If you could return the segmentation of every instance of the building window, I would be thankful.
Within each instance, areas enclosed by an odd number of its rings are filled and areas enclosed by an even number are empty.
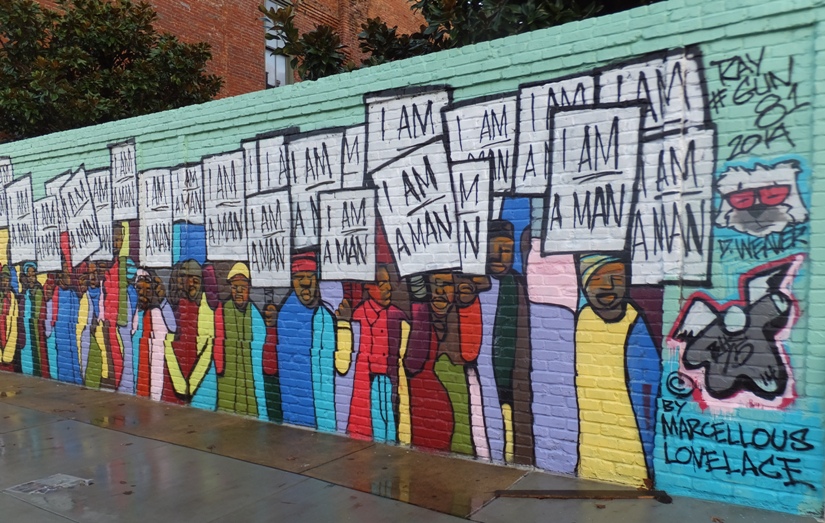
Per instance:
[[[289,65],[288,57],[280,55],[273,54],[273,50],[284,46],[284,42],[277,40],[266,40],[265,58],[266,88],[274,88],[292,83],[293,79],[293,75]],[[265,5],[266,9],[273,8],[277,10],[285,6],[276,0],[266,0]],[[265,29],[268,33],[272,26],[271,21],[266,17],[264,19]]]

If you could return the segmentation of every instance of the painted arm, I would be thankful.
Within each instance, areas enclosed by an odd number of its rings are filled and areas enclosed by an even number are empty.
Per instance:
[[[6,320],[6,338],[7,342],[2,355],[2,362],[6,364],[11,364],[13,361],[17,351],[18,333],[18,326],[19,306],[16,298],[12,296],[8,313]]]
[[[313,388],[315,403],[316,424],[319,431],[334,432],[336,428],[334,397],[334,385],[335,329],[332,314],[322,305],[313,316],[313,335],[312,346]]]
[[[413,376],[419,373],[424,367],[429,355],[432,334],[431,333],[431,327],[428,304],[423,302],[412,302],[412,322],[409,337],[409,343],[403,363],[409,375]]]
[[[252,321],[252,337],[251,350],[253,370],[254,389],[256,398],[258,418],[268,421],[269,419],[266,406],[266,398],[264,386],[264,345],[266,337],[266,326],[262,316],[256,307],[250,302]]]
[[[341,375],[345,375],[349,370],[351,364],[353,336],[352,331],[352,326],[350,321],[342,320],[337,320],[337,347],[335,353],[335,367],[337,372]]]
[[[661,358],[643,318],[640,314],[634,323],[627,341],[626,350],[626,362],[630,397],[640,434],[648,470],[652,473],[655,432],[655,423],[656,407],[661,377]]]
[[[215,316],[204,294],[201,299],[198,316],[198,357],[189,379],[189,386],[190,394],[194,394],[197,390],[209,369],[212,362],[215,334]]]
[[[215,313],[215,321],[216,333],[214,345],[214,358],[216,371],[218,375],[223,375],[225,368],[225,328],[223,316],[223,305],[221,303]]]

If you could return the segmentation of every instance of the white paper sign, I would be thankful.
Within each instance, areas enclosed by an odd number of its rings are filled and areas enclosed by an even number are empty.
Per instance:
[[[113,219],[111,203],[111,174],[108,168],[92,170],[87,172],[87,178],[91,191],[96,213],[101,244],[101,248],[91,256],[91,260],[99,260],[106,261],[110,260],[114,257],[113,248]]]
[[[290,230],[290,210],[289,193],[286,188],[278,191],[268,192],[247,197],[246,208],[248,239],[248,255],[251,279],[256,287],[289,287],[291,283],[290,258],[291,247]]]
[[[139,173],[139,200],[141,212],[139,241],[140,257],[140,266],[155,268],[171,267],[173,256],[173,214],[172,177],[170,169],[152,169]]]
[[[374,281],[376,266],[375,259],[376,193],[374,189],[351,189],[338,191],[321,193],[319,197],[321,212],[321,280],[341,281],[339,280]]]
[[[69,244],[73,266],[77,266],[88,258],[95,252],[101,248],[101,244],[96,214],[90,187],[87,180],[85,169],[81,167],[67,180],[60,190],[60,195],[69,236]]]
[[[641,112],[641,106],[563,110],[553,114],[552,177],[546,210],[544,253],[621,251],[625,249],[633,201],[633,190],[639,166],[639,143]]]
[[[290,162],[290,190],[293,213],[293,245],[295,249],[300,249],[317,246],[319,242],[320,213],[318,203],[318,192],[341,188],[341,148],[343,136],[341,132],[299,136],[289,141],[288,147]]]
[[[515,95],[501,98],[486,100],[445,111],[445,119],[448,129],[450,149],[450,158],[452,162],[485,158],[491,158],[494,162],[493,190],[498,195],[512,192],[512,174],[515,151],[516,124],[517,120]]]
[[[5,205],[9,223],[9,240],[10,262],[16,264],[31,261],[36,261],[36,231],[33,208],[32,187],[31,175],[27,175],[5,185]]]
[[[68,230],[67,225],[67,218],[64,213],[65,212],[63,206],[60,202],[60,190],[72,174],[70,170],[69,172],[59,175],[48,181],[44,184],[46,196],[55,196],[58,201],[58,215],[60,231],[65,232]]]
[[[595,102],[595,82],[593,77],[587,75],[525,86],[519,90],[519,125],[518,148],[514,177],[515,195],[545,195],[551,171],[551,145],[550,126],[551,112],[556,109],[589,105]]]
[[[56,196],[48,196],[34,201],[34,207],[36,231],[36,259],[39,272],[58,271],[62,269],[62,262],[60,240],[60,205]]]
[[[492,179],[494,170],[493,159],[478,159],[451,164],[451,182],[457,205],[459,247],[461,256],[462,273],[481,275],[486,274],[488,225],[491,217],[492,201]]]
[[[259,180],[257,185],[260,191],[266,191],[283,189],[288,187],[289,183],[289,165],[287,149],[283,135],[275,135],[273,136],[260,138],[257,143],[258,167],[258,174]]]
[[[634,284],[656,284],[665,281],[683,281],[702,282],[707,279],[711,245],[713,180],[715,166],[714,149],[714,132],[693,130],[683,135],[670,135],[656,141],[643,144],[643,164],[639,195],[631,226],[632,279]]]
[[[4,199],[3,195],[4,191],[3,187],[7,184],[11,183],[14,179],[13,164],[10,157],[0,157],[0,199]],[[4,228],[8,226],[8,216],[6,213],[5,205],[0,205],[0,228]]]
[[[247,252],[247,242],[245,216],[244,160],[243,150],[209,157],[203,159],[203,169],[205,188],[205,217],[207,248],[207,259],[212,260],[242,260]]]
[[[110,146],[110,168],[112,179],[112,208],[113,220],[119,221],[137,219],[138,215],[137,174],[136,151],[134,141],[128,141]]]
[[[172,172],[173,217],[175,222],[183,222],[200,225],[204,223],[204,199],[203,176],[201,163],[175,168]]]
[[[372,178],[378,189],[378,211],[385,229],[388,241],[398,264],[400,276],[435,270],[450,270],[459,268],[461,264],[458,239],[459,229],[456,214],[456,204],[450,181],[449,168],[443,143],[439,141],[425,146],[372,174]]]
[[[432,140],[442,134],[441,110],[449,104],[450,96],[446,90],[432,90],[417,94],[407,95],[403,94],[389,95],[367,95],[364,100],[367,106],[368,142],[367,172],[372,172],[392,162],[407,152]]]

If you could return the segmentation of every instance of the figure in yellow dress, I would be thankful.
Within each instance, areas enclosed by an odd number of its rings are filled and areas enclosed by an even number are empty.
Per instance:
[[[579,272],[582,289],[587,302],[578,313],[575,334],[576,358],[576,384],[579,413],[579,475],[586,477],[641,486],[648,479],[652,479],[655,414],[661,371],[660,356],[643,316],[627,295],[627,272],[625,263],[617,257],[593,253],[579,258]]]

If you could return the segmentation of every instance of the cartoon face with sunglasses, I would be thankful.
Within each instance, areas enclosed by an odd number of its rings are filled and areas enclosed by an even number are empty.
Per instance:
[[[729,168],[720,176],[717,187],[722,196],[722,202],[716,220],[718,226],[730,228],[757,237],[764,237],[771,233],[783,231],[788,225],[807,221],[808,213],[798,191],[797,177],[801,171],[798,161],[784,161],[772,165],[756,164],[752,170],[739,166]]]

